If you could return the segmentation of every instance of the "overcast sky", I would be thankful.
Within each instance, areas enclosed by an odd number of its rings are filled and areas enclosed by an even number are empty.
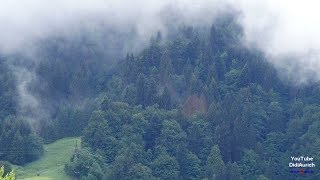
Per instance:
[[[245,33],[243,43],[249,47],[257,47],[264,52],[268,58],[276,67],[285,71],[292,78],[299,82],[306,82],[310,80],[320,80],[320,20],[319,1],[313,0],[296,1],[288,0],[228,0],[224,1],[220,0],[2,0],[0,8],[0,52],[5,53],[11,53],[32,46],[32,42],[42,38],[48,37],[53,34],[62,33],[66,33],[74,31],[93,22],[100,21],[117,30],[124,30],[133,27],[137,29],[138,33],[141,38],[146,38],[157,31],[160,30],[165,32],[164,17],[168,16],[168,11],[173,12],[179,17],[178,21],[192,25],[210,24],[217,15],[221,12],[235,9],[241,12],[239,22],[243,28]]]

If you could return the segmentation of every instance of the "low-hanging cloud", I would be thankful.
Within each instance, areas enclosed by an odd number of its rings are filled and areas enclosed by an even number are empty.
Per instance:
[[[320,2],[315,0],[296,1],[284,0],[279,1],[275,0],[256,1],[252,0],[247,0],[238,2],[238,6],[241,10],[242,16],[238,19],[243,28],[245,33],[244,42],[250,47],[257,47],[264,52],[268,60],[274,64],[276,68],[292,82],[298,85],[319,81],[320,77],[320,22],[318,19],[320,16],[320,11],[318,10]]]
[[[296,1],[284,0],[264,0],[258,1],[250,0],[134,0],[20,0],[2,0],[0,8],[0,54],[13,54],[19,52],[32,52],[37,42],[52,36],[61,35],[66,37],[74,36],[83,30],[99,29],[100,25],[119,33],[128,34],[134,30],[135,36],[123,46],[124,50],[131,52],[142,48],[157,31],[161,31],[165,37],[169,25],[177,25],[210,26],[214,19],[222,13],[233,11],[239,12],[238,22],[242,27],[244,32],[243,43],[249,47],[257,48],[264,52],[268,60],[288,79],[297,84],[305,84],[311,81],[316,82],[320,80],[320,24],[318,20],[320,13],[317,9],[320,4],[315,0]],[[25,83],[31,82],[17,76],[17,84],[21,102],[19,103],[22,109],[32,101],[36,106],[32,109],[37,109],[37,99],[28,90]],[[112,40],[108,44],[112,47]],[[111,51],[119,47],[114,47]]]
[[[72,35],[83,28],[93,28],[98,22],[116,31],[129,32],[134,29],[136,33],[135,42],[129,42],[129,48],[133,49],[149,40],[150,36],[159,30],[166,34],[166,23],[170,22],[176,24],[199,25],[209,25],[218,14],[233,9],[240,11],[239,23],[244,28],[244,44],[261,49],[271,62],[290,79],[299,84],[314,81],[320,80],[320,24],[318,18],[320,14],[318,10],[320,3],[316,0],[295,1],[287,0],[263,0],[259,1],[251,0],[139,0],[132,1],[128,0],[27,0],[2,0],[0,8],[0,53],[14,53],[18,51],[30,50],[36,41],[58,34]]]
[[[103,24],[109,28],[118,31],[125,31],[130,32],[133,28],[136,32],[138,37],[142,39],[147,39],[157,31],[161,31],[165,33],[167,20],[169,18],[177,23],[194,24],[210,24],[217,13],[222,10],[225,3],[221,3],[217,0],[145,0],[136,0],[134,1],[128,0],[48,0],[5,0],[1,2],[0,11],[0,22],[1,26],[0,41],[0,51],[3,53],[12,53],[33,45],[37,40],[42,39],[55,34],[64,34],[71,35],[76,31],[83,28],[94,28],[98,23]]]
[[[10,56],[16,54],[26,56],[26,58],[19,59],[20,63],[9,62],[11,69],[16,77],[16,85],[18,93],[18,110],[20,115],[24,116],[35,129],[38,121],[43,120],[50,119],[50,111],[43,107],[41,99],[32,92],[31,86],[33,81],[37,81],[36,74],[34,68],[24,66],[29,63],[31,67],[39,61],[41,61],[41,56],[38,56],[39,50],[43,49],[41,43],[56,37],[60,37],[71,40],[76,39],[80,39],[82,33],[90,32],[92,34],[98,33],[102,31],[112,32],[112,35],[108,35],[106,39],[98,39],[108,45],[105,50],[109,57],[115,57],[110,53],[120,52],[124,53],[129,52],[135,52],[143,48],[149,41],[151,36],[160,30],[162,35],[166,36],[168,26],[178,25],[210,26],[216,16],[226,9],[227,4],[219,2],[221,0],[174,0],[102,0],[2,0],[0,8],[0,55]],[[127,42],[119,42],[123,40]]]

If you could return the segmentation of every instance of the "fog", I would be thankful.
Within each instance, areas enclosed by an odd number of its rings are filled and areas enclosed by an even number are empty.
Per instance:
[[[140,49],[156,31],[161,31],[165,36],[168,23],[192,25],[210,25],[216,16],[231,9],[235,9],[240,12],[239,21],[244,30],[243,43],[249,47],[259,48],[276,67],[287,75],[289,79],[298,84],[320,80],[320,57],[319,53],[320,41],[320,21],[318,20],[320,13],[317,9],[320,3],[315,0],[296,1],[284,0],[264,0],[260,1],[250,0],[230,0],[224,1],[218,0],[121,0],[39,0],[2,0],[0,8],[0,22],[1,26],[0,41],[0,51],[3,55],[20,51],[31,52],[34,43],[42,39],[58,34],[68,36],[84,28],[93,28],[98,23],[102,23],[113,30],[126,33],[134,29],[138,37],[133,38],[136,42],[128,42],[127,49]]]
[[[244,29],[245,34],[244,43],[250,47],[257,47],[263,51],[266,55],[268,60],[294,83],[299,85],[320,80],[320,33],[320,22],[318,19],[320,16],[320,12],[318,9],[320,2],[315,0],[297,1],[284,0],[278,1],[274,0],[262,1],[246,0],[248,1],[241,1],[238,6],[242,12],[242,17],[238,20]]]
[[[205,26],[209,27],[217,16],[223,11],[227,9],[227,4],[221,3],[217,0],[195,0],[191,1],[177,0],[137,0],[133,1],[129,0],[45,0],[2,0],[0,8],[0,55],[9,56],[17,54],[21,57],[26,56],[18,61],[28,61],[25,63],[8,62],[11,70],[16,77],[16,85],[18,92],[19,115],[26,117],[34,129],[38,120],[49,119],[51,113],[49,109],[43,107],[43,102],[31,89],[42,87],[34,87],[30,88],[34,81],[38,80],[34,71],[35,68],[30,68],[42,59],[38,55],[42,43],[51,38],[60,37],[67,40],[80,39],[81,34],[85,34],[89,32],[99,37],[99,32],[103,31],[112,32],[112,34],[98,40],[104,43],[105,51],[109,57],[108,61],[114,61],[117,55],[123,55],[128,52],[137,52],[145,47],[150,40],[150,37],[160,31],[165,39],[169,27],[173,25],[177,27],[181,25]],[[29,63],[28,67],[24,66]]]
[[[0,21],[1,27],[0,40],[0,50],[4,53],[10,53],[23,50],[27,47],[32,47],[33,43],[39,40],[56,34],[69,35],[84,28],[92,28],[102,23],[109,28],[122,32],[128,32],[134,29],[141,40],[149,39],[151,35],[158,31],[166,33],[166,24],[170,20],[175,22],[175,24],[191,24],[195,25],[204,24],[210,24],[217,13],[224,9],[225,3],[220,3],[216,0],[194,0],[190,1],[178,0],[137,0],[133,1],[129,0],[125,0],[121,1],[117,0],[49,0],[45,1],[41,0],[5,0],[1,2],[0,11]]]
[[[306,84],[310,82],[316,82],[320,80],[320,25],[318,8],[320,3],[315,0],[296,1],[282,0],[263,0],[259,1],[251,0],[159,0],[53,0],[2,0],[0,8],[0,54],[7,55],[18,53],[33,54],[37,43],[53,36],[72,37],[84,30],[99,30],[100,25],[119,33],[128,34],[134,31],[134,36],[122,46],[121,52],[141,50],[156,32],[161,31],[165,38],[169,25],[181,25],[204,26],[209,27],[220,14],[234,10],[238,12],[238,21],[244,31],[243,44],[248,47],[261,50],[269,61],[278,69],[280,73],[296,85]],[[35,78],[32,70],[22,67],[12,66],[17,82],[17,87],[21,102],[19,102],[22,113],[40,109],[38,101],[28,90],[27,85]],[[109,39],[109,45],[113,51],[116,47],[112,49],[113,41]],[[46,114],[41,112],[35,114]]]

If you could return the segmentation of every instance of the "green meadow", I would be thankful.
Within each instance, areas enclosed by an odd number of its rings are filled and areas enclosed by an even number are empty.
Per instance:
[[[64,171],[64,165],[70,158],[74,150],[76,142],[79,144],[81,139],[78,137],[73,137],[71,138],[64,138],[56,141],[50,144],[44,145],[44,153],[42,157],[38,160],[27,164],[23,166],[14,166],[15,171],[18,179],[29,180],[67,180],[72,179],[66,175]]]

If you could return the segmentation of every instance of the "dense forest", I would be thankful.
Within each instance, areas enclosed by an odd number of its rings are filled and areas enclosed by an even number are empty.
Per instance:
[[[36,62],[21,55],[0,56],[0,160],[22,165],[37,159],[43,154],[43,144],[51,142],[64,137],[81,136],[81,144],[76,144],[73,156],[65,166],[65,171],[68,175],[77,179],[129,179],[216,179],[220,180],[255,179],[263,180],[268,179],[320,178],[320,172],[316,171],[306,176],[299,176],[290,172],[288,165],[291,156],[309,155],[316,159],[315,163],[320,164],[320,85],[316,83],[302,86],[291,83],[286,77],[267,61],[263,53],[258,50],[246,47],[241,42],[244,33],[233,15],[226,15],[216,19],[210,28],[200,28],[188,26],[182,26],[172,31],[168,37],[163,37],[161,32],[154,34],[149,43],[141,52],[128,52],[120,57],[106,53],[106,42],[101,41],[108,38],[108,33],[87,32],[73,39],[53,38],[43,41]],[[41,110],[31,114],[32,109],[23,108],[19,99],[22,90],[32,92],[32,96],[38,98]],[[12,67],[25,67],[37,78],[32,78],[25,89],[17,86],[17,75],[12,71]]]

